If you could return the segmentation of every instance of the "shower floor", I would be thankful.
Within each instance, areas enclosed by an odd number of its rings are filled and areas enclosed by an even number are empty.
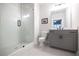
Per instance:
[[[35,46],[34,43],[31,43],[23,48],[18,49],[17,51],[11,54],[11,56],[74,56],[75,54],[70,52],[57,49],[48,47],[43,45],[44,46]]]

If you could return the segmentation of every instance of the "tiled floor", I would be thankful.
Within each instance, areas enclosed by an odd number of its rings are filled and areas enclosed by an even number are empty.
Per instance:
[[[33,43],[30,44],[26,46],[27,47],[22,48],[11,54],[11,56],[74,56],[75,54],[70,52],[57,49],[48,47],[43,45],[44,46],[39,46],[39,47],[34,45]]]

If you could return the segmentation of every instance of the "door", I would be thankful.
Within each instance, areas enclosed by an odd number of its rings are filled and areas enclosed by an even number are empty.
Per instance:
[[[20,42],[24,44],[27,44],[33,41],[34,37],[34,4],[30,3],[24,3],[22,4],[21,5],[21,20],[22,24],[21,22],[20,35],[20,39],[21,41]]]

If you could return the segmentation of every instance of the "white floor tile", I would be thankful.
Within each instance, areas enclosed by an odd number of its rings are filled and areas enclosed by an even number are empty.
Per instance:
[[[33,45],[35,44],[32,43],[27,46],[18,50],[12,54],[10,55],[13,56],[74,56],[75,54],[70,52],[57,49],[48,47],[46,46],[42,46],[38,47]]]

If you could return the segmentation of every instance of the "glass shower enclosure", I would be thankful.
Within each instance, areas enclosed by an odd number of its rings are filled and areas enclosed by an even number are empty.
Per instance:
[[[2,54],[2,56],[11,54],[13,52],[16,50],[17,50],[18,47],[22,45],[22,44],[27,45],[33,41],[34,37],[34,4],[30,3],[0,3],[0,57]]]
[[[21,21],[20,32],[19,31],[20,35],[19,38],[20,36],[20,43],[25,44],[27,44],[33,41],[34,37],[34,33],[33,35],[34,31],[34,4],[30,4],[22,3],[21,5],[20,3],[21,13],[21,19],[20,17]]]

